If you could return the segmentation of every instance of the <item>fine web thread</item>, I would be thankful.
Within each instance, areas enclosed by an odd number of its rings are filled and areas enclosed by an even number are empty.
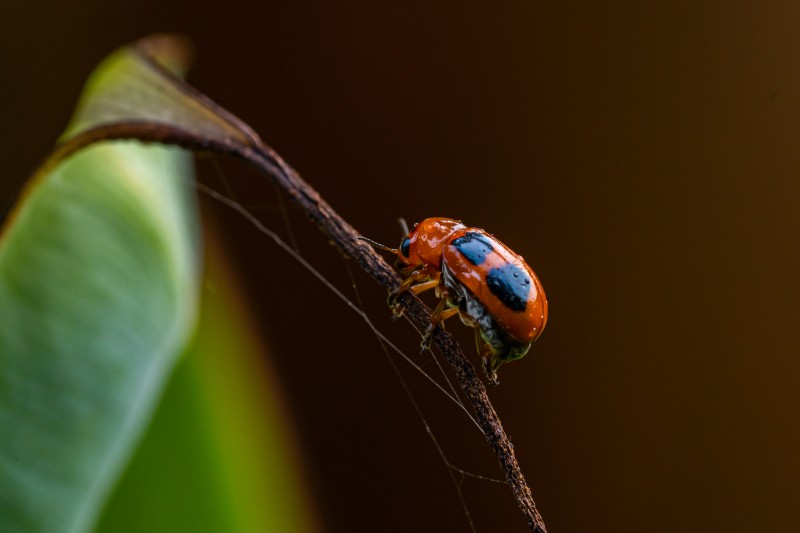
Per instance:
[[[501,484],[507,484],[506,481],[472,473],[453,465],[445,455],[419,405],[387,348],[382,335],[376,334],[376,338],[390,363],[397,377],[420,418],[441,457],[448,468],[459,474],[461,478],[457,483],[454,481],[460,497],[465,506],[465,511],[469,518],[469,514],[460,492],[460,488],[465,478],[469,477]],[[429,349],[430,354],[450,387],[453,394],[458,400],[463,410],[467,410],[449,379],[433,349]],[[364,307],[349,263],[344,262],[360,309]],[[422,332],[408,319],[409,324],[422,336]]]
[[[404,390],[406,395],[420,419],[424,427],[439,455],[446,466],[448,474],[452,482],[470,528],[473,533],[477,532],[466,501],[463,494],[462,487],[464,479],[463,471],[453,466],[448,459],[433,432],[412,392],[394,360],[380,336],[376,335],[376,339]],[[346,261],[345,265],[360,309],[364,308],[350,265]],[[462,472],[461,479],[457,479],[455,473]],[[458,397],[453,389],[454,397]]]
[[[397,354],[408,364],[434,385],[437,389],[462,410],[483,435],[483,431],[476,420],[465,406],[432,348],[428,350],[448,386],[450,393],[444,388],[418,364],[377,329],[363,309],[363,304],[350,264],[344,261],[358,305],[355,304],[300,255],[298,246],[280,190],[276,188],[279,209],[291,244],[287,243],[278,235],[262,223],[255,215],[236,200],[236,196],[215,159],[211,158],[214,169],[222,181],[228,196],[222,194],[216,190],[198,182],[192,182],[197,189],[211,198],[236,211],[261,232],[271,238],[276,244],[297,261],[321,282],[358,315],[362,318],[373,333],[412,406],[420,419],[438,454],[446,467],[471,531],[477,532],[462,490],[465,479],[470,478],[506,485],[506,481],[472,473],[456,466],[450,462],[390,352],[389,348]],[[418,333],[423,334],[414,324],[408,321]]]
[[[261,232],[268,236],[281,248],[288,253],[338,297],[352,310],[363,319],[370,329],[394,351],[436,387],[465,413],[483,435],[483,431],[478,423],[472,415],[460,401],[445,389],[406,354],[377,329],[366,314],[351,301],[337,288],[304,258],[295,252],[290,246],[271,230],[265,226],[243,206],[201,183],[195,183],[196,188],[205,194],[236,211],[248,220]]]

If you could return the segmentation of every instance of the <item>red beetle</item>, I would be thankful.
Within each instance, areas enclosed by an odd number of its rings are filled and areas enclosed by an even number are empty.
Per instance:
[[[398,312],[398,296],[408,290],[416,294],[433,288],[441,299],[431,315],[431,323],[423,339],[422,349],[429,347],[433,330],[437,324],[458,313],[463,323],[475,328],[477,345],[489,383],[497,385],[496,371],[502,363],[522,358],[545,328],[548,312],[548,304],[541,284],[533,271],[522,258],[487,232],[478,228],[469,228],[455,220],[437,217],[423,220],[406,235],[397,249],[382,247],[396,254],[403,274],[408,276],[389,297],[389,303]]]

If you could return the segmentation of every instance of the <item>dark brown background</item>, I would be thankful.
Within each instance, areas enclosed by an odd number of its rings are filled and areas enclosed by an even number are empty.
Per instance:
[[[544,283],[552,310],[548,330],[523,362],[502,369],[502,385],[491,392],[551,531],[787,531],[800,529],[800,437],[798,433],[800,314],[798,294],[800,154],[800,8],[791,3],[597,2],[574,4],[555,2],[315,2],[84,1],[43,4],[18,0],[0,6],[0,153],[4,166],[0,197],[9,198],[65,126],[85,76],[112,48],[155,31],[179,31],[193,38],[199,56],[190,81],[251,124],[360,231],[392,245],[399,238],[396,217],[452,216],[490,230],[528,259]],[[329,531],[461,531],[467,527],[445,469],[368,329],[309,274],[238,218],[216,208],[271,347],[296,420],[321,518]],[[497,477],[493,456],[462,414],[405,366],[401,367],[451,461],[466,470]],[[521,531],[525,528],[506,488],[467,479],[463,489],[479,531]],[[345,266],[295,209],[289,214],[303,253],[339,286],[349,290]],[[282,230],[273,188],[241,166],[224,165],[235,190],[274,227]],[[406,324],[387,321],[381,290],[357,274],[357,282],[370,314],[381,329],[413,354],[418,337]],[[467,350],[472,353],[470,331],[455,327]],[[216,179],[207,164],[200,164],[209,184]]]

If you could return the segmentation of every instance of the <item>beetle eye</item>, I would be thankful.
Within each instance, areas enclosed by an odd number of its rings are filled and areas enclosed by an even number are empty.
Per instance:
[[[402,242],[400,248],[401,255],[407,258],[409,257],[410,249],[410,240],[407,236]]]

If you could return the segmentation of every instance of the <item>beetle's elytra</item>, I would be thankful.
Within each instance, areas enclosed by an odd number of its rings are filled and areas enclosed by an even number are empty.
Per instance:
[[[423,220],[406,235],[397,249],[386,248],[396,254],[401,271],[407,277],[389,297],[389,304],[399,313],[398,296],[407,290],[417,294],[433,288],[441,299],[431,316],[431,323],[422,342],[423,349],[429,348],[432,332],[436,325],[457,313],[465,324],[475,328],[477,345],[489,383],[497,384],[497,369],[502,363],[519,359],[525,355],[533,342],[540,336],[547,322],[548,304],[541,284],[534,272],[522,258],[490,234],[480,228],[469,228],[455,220],[437,217]]]

